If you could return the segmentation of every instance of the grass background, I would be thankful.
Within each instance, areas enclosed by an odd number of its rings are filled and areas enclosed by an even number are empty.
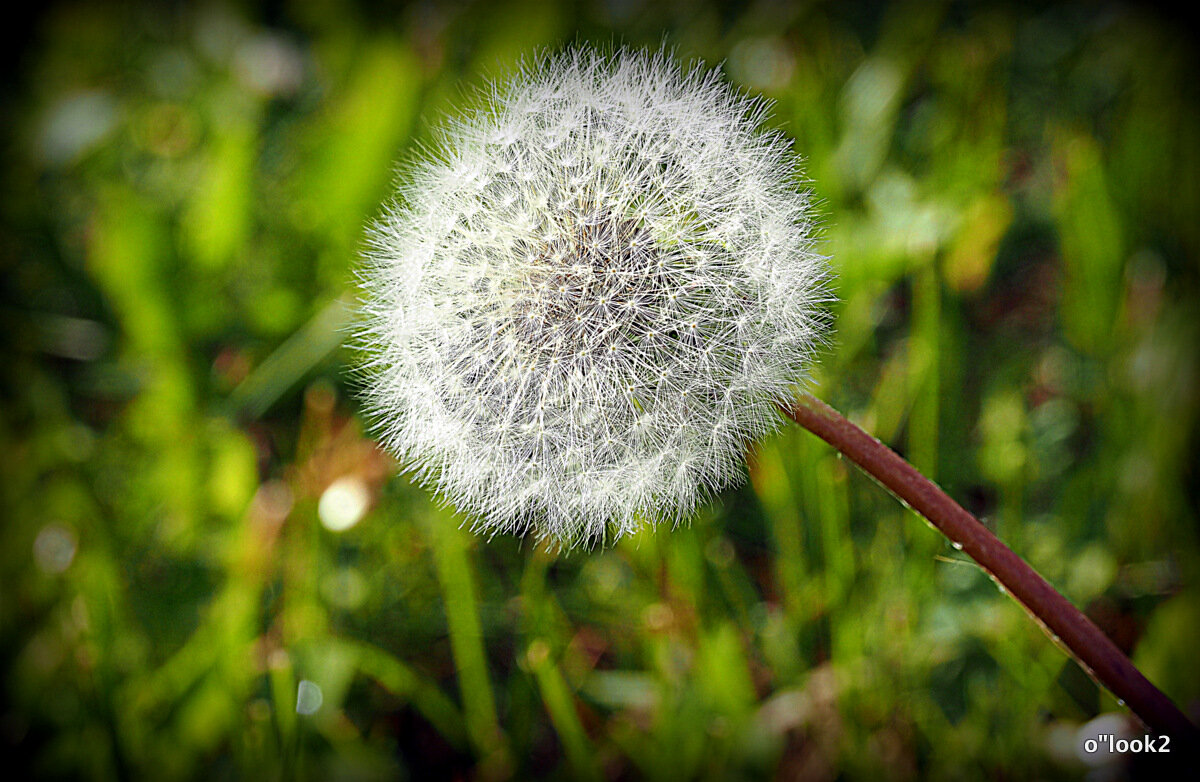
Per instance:
[[[403,477],[365,432],[342,344],[362,233],[410,151],[471,90],[533,50],[576,40],[674,48],[680,58],[719,64],[731,83],[776,101],[771,124],[794,138],[820,200],[825,246],[837,272],[836,332],[813,389],[899,450],[984,520],[1108,632],[1169,695],[1195,715],[1200,699],[1200,557],[1197,485],[1200,246],[1200,90],[1192,29],[1147,7],[1114,4],[896,3],[513,2],[368,7],[331,1],[265,4],[59,4],[35,14],[5,57],[0,215],[0,332],[4,333],[0,430],[0,752],[30,777],[98,779],[654,778],[751,779],[1082,778],[1076,729],[1099,714],[1121,712],[995,585],[932,530],[806,432],[786,430],[751,453],[746,486],[724,494],[684,529],[649,531],[607,549],[559,556],[514,538],[475,539]]]

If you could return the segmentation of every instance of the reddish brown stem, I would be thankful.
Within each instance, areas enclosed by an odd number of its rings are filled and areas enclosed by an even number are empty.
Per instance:
[[[817,398],[805,394],[786,412],[793,420],[833,446],[925,518],[979,564],[1032,615],[1061,646],[1065,647],[1092,676],[1120,699],[1150,728],[1194,747],[1200,739],[1200,732],[1166,695],[1156,688],[1100,629],[972,515],[896,453]]]

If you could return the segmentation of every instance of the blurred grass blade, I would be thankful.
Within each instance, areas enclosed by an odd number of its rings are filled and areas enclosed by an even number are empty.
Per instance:
[[[467,732],[482,757],[498,753],[507,755],[506,742],[498,722],[489,676],[485,649],[472,576],[472,567],[467,554],[464,537],[468,533],[457,526],[453,519],[438,513],[427,516],[426,523],[448,626],[452,652],[458,676]]]
[[[357,664],[359,672],[373,679],[395,696],[409,700],[437,731],[439,735],[455,746],[461,748],[466,747],[467,741],[462,714],[452,701],[434,684],[426,680],[390,653],[366,643],[355,643],[354,647],[357,654]]]
[[[549,645],[543,639],[536,639],[530,644],[526,656],[530,669],[533,673],[551,721],[562,743],[567,759],[573,770],[574,778],[584,780],[598,780],[602,779],[593,750],[576,709],[575,699],[567,682],[558,666],[552,659]]]
[[[234,389],[229,398],[229,405],[235,412],[250,418],[260,417],[319,363],[340,346],[344,339],[344,328],[350,321],[349,295],[332,301],[272,353]]]

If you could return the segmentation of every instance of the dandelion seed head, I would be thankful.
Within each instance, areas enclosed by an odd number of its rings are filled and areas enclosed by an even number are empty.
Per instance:
[[[786,140],[761,128],[767,105],[737,93],[709,71],[683,69],[666,55],[578,48],[537,61],[489,90],[481,108],[443,128],[437,152],[407,171],[395,202],[373,228],[363,280],[366,395],[384,442],[413,473],[487,532],[526,532],[569,545],[613,539],[649,523],[680,520],[714,492],[740,481],[744,448],[780,425],[779,407],[803,380],[824,326],[826,260],[814,249],[810,200]]]

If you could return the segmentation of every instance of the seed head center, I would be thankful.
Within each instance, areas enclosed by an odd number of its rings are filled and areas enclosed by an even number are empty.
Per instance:
[[[513,322],[518,327],[520,345],[534,353],[561,359],[611,356],[643,332],[657,316],[655,291],[662,290],[663,263],[648,230],[637,221],[602,208],[582,211],[568,211],[558,230],[526,256],[530,259],[516,303]]]

